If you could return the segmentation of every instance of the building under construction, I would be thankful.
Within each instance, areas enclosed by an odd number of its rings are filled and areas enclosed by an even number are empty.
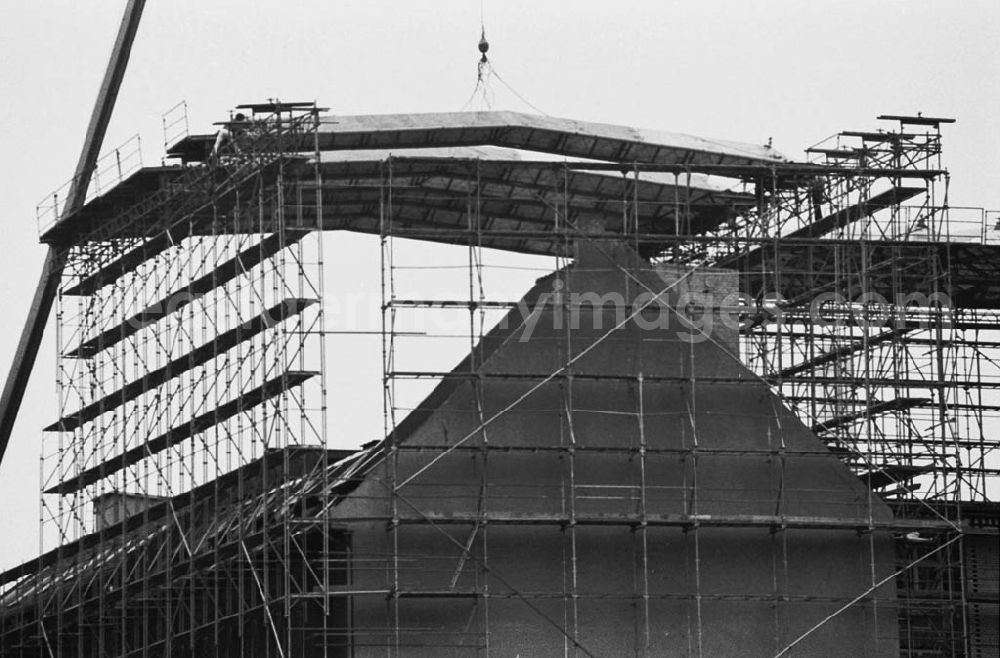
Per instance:
[[[59,197],[40,206],[42,236],[63,268],[56,299],[58,404],[43,437],[41,556],[0,575],[0,656],[28,657],[719,656],[997,656],[1000,460],[1000,213],[949,204],[939,118],[883,115],[878,130],[841,131],[793,162],[770,147],[505,112],[336,117],[311,104],[270,102],[242,107],[217,135],[177,135],[163,165],[129,170],[122,150],[105,161],[104,179],[80,210],[59,217]],[[337,230],[367,233],[381,246],[380,304],[384,437],[351,451],[327,448],[366,440],[350,436],[350,413],[327,399],[328,382],[354,378],[326,354],[348,328],[323,311],[341,292],[324,280],[324,244]],[[533,287],[512,288],[513,254],[536,255]],[[451,260],[423,256],[427,241],[443,244]]]

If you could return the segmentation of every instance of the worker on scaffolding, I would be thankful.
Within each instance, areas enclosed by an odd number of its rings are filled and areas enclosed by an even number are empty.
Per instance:
[[[828,190],[828,182],[825,176],[815,176],[809,182],[809,192],[815,221],[820,221],[823,217],[823,204],[830,201]]]
[[[210,161],[214,163],[218,163],[220,155],[238,155],[241,150],[239,144],[240,138],[248,132],[251,123],[243,113],[237,113],[230,121],[221,123],[211,152]]]

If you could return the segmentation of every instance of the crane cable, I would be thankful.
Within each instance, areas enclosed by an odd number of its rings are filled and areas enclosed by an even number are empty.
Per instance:
[[[493,94],[489,83],[492,72],[492,68],[488,59],[487,53],[489,49],[489,43],[485,36],[485,26],[481,23],[481,37],[478,45],[478,49],[481,54],[477,64],[477,81],[472,93],[467,101],[462,107],[462,111],[467,110],[472,103],[476,100],[477,96],[481,98],[483,107],[488,110],[492,109]]]
[[[480,57],[477,63],[477,81],[474,89],[461,111],[467,110],[477,97],[481,97],[483,104],[487,110],[492,110],[494,95],[490,86],[491,79],[495,77],[504,87],[523,103],[539,114],[546,116],[551,116],[533,104],[516,90],[498,73],[487,55],[490,45],[485,35],[484,2],[481,0],[481,37],[478,43],[478,49]]]

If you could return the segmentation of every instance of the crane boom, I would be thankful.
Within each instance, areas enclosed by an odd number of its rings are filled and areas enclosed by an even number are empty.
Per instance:
[[[81,207],[85,200],[90,178],[96,163],[120,88],[146,0],[128,0],[115,42],[91,116],[80,157],[70,187],[62,217],[67,217]],[[5,454],[30,375],[35,362],[62,272],[62,263],[55,247],[49,247],[33,300],[0,398],[0,463]]]

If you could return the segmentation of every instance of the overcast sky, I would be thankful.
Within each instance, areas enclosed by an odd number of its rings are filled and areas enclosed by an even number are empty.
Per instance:
[[[491,59],[500,75],[538,108],[555,116],[646,127],[761,144],[772,138],[776,150],[800,158],[803,149],[840,129],[877,129],[876,114],[919,112],[959,119],[945,130],[945,163],[952,172],[951,204],[1000,208],[1000,39],[1000,2],[737,0],[725,2],[495,0],[484,5]],[[235,104],[266,99],[315,100],[341,114],[461,110],[474,87],[481,11],[480,0],[403,2],[348,1],[150,0],[146,9],[105,144],[109,148],[141,132],[146,164],[157,164],[162,153],[161,112],[183,99],[188,101],[193,132],[205,132]],[[4,199],[0,248],[0,372],[6,375],[45,253],[37,241],[35,204],[71,176],[125,0],[4,0],[0,9],[0,175]],[[39,428],[56,418],[54,339],[50,325],[7,455],[0,469],[0,569],[37,555]],[[496,87],[497,109],[526,110],[515,97]],[[356,445],[375,436],[341,437],[342,445]]]

